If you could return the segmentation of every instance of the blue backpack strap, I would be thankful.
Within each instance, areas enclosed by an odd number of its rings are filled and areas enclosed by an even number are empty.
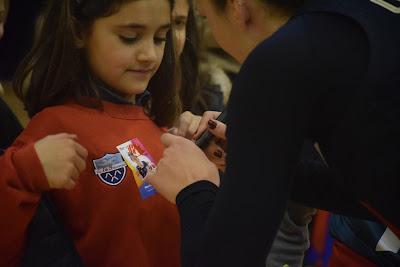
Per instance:
[[[395,253],[388,251],[376,251],[376,246],[386,230],[386,226],[377,222],[348,217],[334,214],[336,215],[331,216],[330,227],[330,232],[332,236],[359,254],[369,259],[380,266],[391,267],[400,266],[400,252]]]

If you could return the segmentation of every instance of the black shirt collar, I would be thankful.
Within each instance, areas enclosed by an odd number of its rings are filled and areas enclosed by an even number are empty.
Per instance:
[[[112,103],[119,104],[124,104],[133,105],[132,101],[130,101],[122,97],[114,92],[109,88],[105,85],[101,84],[102,85],[98,85],[98,87],[101,99]],[[139,106],[143,106],[145,100],[150,94],[151,93],[147,90],[141,94],[137,95],[135,99],[135,105]]]

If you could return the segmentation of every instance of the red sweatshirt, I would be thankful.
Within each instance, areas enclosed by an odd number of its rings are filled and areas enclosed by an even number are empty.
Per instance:
[[[27,227],[35,212],[41,193],[50,189],[33,146],[34,142],[48,135],[64,132],[77,134],[79,143],[88,149],[87,168],[81,175],[77,186],[72,190],[53,190],[50,194],[59,211],[66,227],[73,239],[77,249],[83,259],[85,266],[105,266],[172,267],[179,266],[180,235],[178,214],[174,206],[157,194],[142,201],[130,168],[121,169],[116,178],[120,182],[113,184],[107,183],[100,176],[95,174],[95,162],[108,154],[114,156],[118,153],[116,146],[137,137],[151,155],[154,160],[158,161],[162,155],[163,147],[160,141],[162,130],[158,127],[143,113],[142,108],[103,102],[104,106],[103,111],[84,107],[74,103],[48,108],[37,114],[14,144],[0,159],[1,176],[0,183],[1,202],[0,207],[0,266],[16,266],[22,255]]]

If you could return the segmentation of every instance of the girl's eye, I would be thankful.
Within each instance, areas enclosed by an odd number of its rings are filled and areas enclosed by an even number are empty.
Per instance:
[[[167,40],[167,38],[165,37],[155,37],[154,40],[155,44],[161,44],[166,42]]]
[[[137,37],[128,37],[120,35],[119,36],[120,40],[124,43],[128,45],[134,44],[137,40]]]
[[[186,21],[184,20],[176,20],[174,23],[174,27],[178,29],[181,29],[186,27]]]
[[[207,21],[207,17],[202,15],[200,15],[197,17],[201,20],[200,21],[204,22]]]

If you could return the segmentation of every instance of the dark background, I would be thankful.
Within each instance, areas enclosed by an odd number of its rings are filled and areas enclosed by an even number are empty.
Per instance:
[[[46,0],[10,0],[10,7],[6,24],[4,36],[2,40],[0,40],[0,80],[9,80],[12,78],[19,63],[22,59],[29,51],[31,47],[34,34],[34,30],[35,20]]]

